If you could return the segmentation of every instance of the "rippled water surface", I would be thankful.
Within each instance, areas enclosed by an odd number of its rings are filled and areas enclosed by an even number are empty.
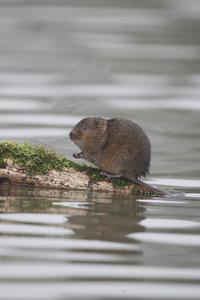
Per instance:
[[[150,138],[152,146],[151,174],[147,179],[148,183],[180,190],[185,195],[174,198],[147,198],[100,193],[89,191],[85,192],[43,189],[28,187],[0,186],[0,300],[65,299],[200,299],[200,34],[200,2],[196,0],[186,1],[165,0],[119,1],[91,1],[87,0],[59,1],[0,0],[0,140],[11,140],[15,142],[31,141],[36,144],[40,141],[47,146],[71,158],[77,147],[68,140],[69,130],[82,118],[87,116],[122,117],[130,119],[141,125]]]

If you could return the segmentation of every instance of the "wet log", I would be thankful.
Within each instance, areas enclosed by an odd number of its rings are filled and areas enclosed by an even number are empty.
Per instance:
[[[147,186],[139,186],[124,178],[119,178],[107,179],[101,175],[99,169],[85,164],[78,164],[69,160],[64,156],[60,156],[54,151],[50,151],[49,149],[45,149],[42,144],[36,145],[32,145],[29,143],[20,144],[11,142],[4,141],[0,143],[0,184],[14,184],[28,186],[39,186],[41,187],[84,190],[91,189],[107,192],[124,193],[129,193],[137,195],[154,196],[166,195],[170,193],[157,189],[153,190]]]

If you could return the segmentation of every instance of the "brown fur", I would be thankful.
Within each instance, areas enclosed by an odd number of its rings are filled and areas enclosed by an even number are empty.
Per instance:
[[[100,118],[93,118],[86,118],[80,121],[69,134],[71,140],[81,149],[82,153],[75,153],[74,157],[79,158],[83,158],[98,167],[102,170],[113,175],[121,175],[133,181],[137,181],[140,176],[144,176],[149,172],[151,153],[151,148],[149,140],[144,131],[136,124],[128,120],[119,118],[115,118],[107,120]]]

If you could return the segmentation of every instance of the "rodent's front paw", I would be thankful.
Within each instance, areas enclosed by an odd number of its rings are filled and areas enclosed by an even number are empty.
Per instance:
[[[83,158],[83,153],[82,152],[78,153],[75,152],[73,155],[74,158]]]
[[[80,154],[78,153],[73,153],[73,157],[76,158],[80,158]]]

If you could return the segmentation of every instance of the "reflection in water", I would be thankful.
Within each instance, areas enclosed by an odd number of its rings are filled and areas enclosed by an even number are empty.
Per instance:
[[[69,218],[69,228],[73,229],[79,238],[87,239],[91,239],[104,240],[116,242],[129,242],[125,235],[131,232],[140,232],[144,231],[144,227],[138,224],[143,218],[143,208],[136,205],[134,197],[125,203],[120,203],[120,201],[112,199],[112,202],[109,204],[100,202],[96,203],[92,206],[92,210],[87,211],[86,215],[74,215]]]
[[[1,285],[1,291],[2,299],[15,299],[9,290],[17,289],[18,298],[22,299],[58,299],[60,295],[70,296],[77,299],[118,298],[125,290],[129,299],[137,297],[145,299],[198,299],[200,291],[198,282],[200,278],[199,249],[199,234],[200,230],[199,213],[199,201],[186,198],[167,199],[149,198],[135,198],[131,196],[115,195],[106,193],[69,191],[38,188],[0,186],[0,256],[2,261],[0,271],[0,279],[5,281]]]
[[[45,223],[52,224],[51,217],[58,222],[57,217],[53,217],[52,213],[66,214],[67,218],[65,218],[66,224],[68,231],[58,230],[58,235],[66,235],[71,233],[71,229],[76,235],[80,239],[111,241],[116,242],[130,242],[125,236],[133,232],[142,232],[145,228],[137,223],[144,219],[143,214],[144,208],[137,205],[136,199],[132,196],[126,197],[126,201],[124,201],[124,196],[110,195],[105,193],[91,192],[64,191],[54,190],[27,188],[27,190],[23,188],[13,187],[12,192],[16,197],[9,197],[3,196],[10,192],[9,186],[2,186],[1,190],[2,192],[1,203],[0,212],[11,212],[16,214],[8,214],[0,216],[0,220],[6,220],[11,222],[34,223],[35,232],[31,233],[36,235],[39,234],[39,229],[36,230],[36,223],[43,223],[42,218],[44,217]],[[20,225],[3,227],[1,232],[13,232],[20,233]],[[21,234],[27,232],[28,228],[22,227]],[[28,214],[27,217],[20,214],[16,215],[19,211]],[[66,197],[66,202],[59,202],[62,194],[62,200]],[[40,196],[46,194],[46,198],[34,198]],[[34,217],[33,213],[40,213],[38,221],[38,215]],[[25,194],[22,199],[15,195],[21,195]],[[41,213],[48,213],[47,217]],[[45,235],[45,232],[40,233]]]

